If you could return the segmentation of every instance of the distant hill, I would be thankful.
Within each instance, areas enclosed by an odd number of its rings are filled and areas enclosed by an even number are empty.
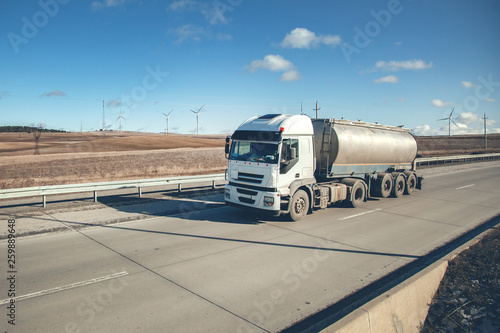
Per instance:
[[[0,126],[0,132],[20,132],[31,133],[37,130],[41,132],[60,133],[66,133],[65,131],[50,129],[41,129],[36,127],[26,126]]]

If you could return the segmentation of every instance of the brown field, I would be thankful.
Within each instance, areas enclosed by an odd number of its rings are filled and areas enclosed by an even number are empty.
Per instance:
[[[449,155],[460,155],[484,153],[496,153],[500,152],[500,134],[490,134],[487,136],[488,150],[485,150],[484,135],[464,135],[447,137],[449,136],[439,136],[429,137],[425,136],[419,137],[415,137],[418,145],[418,155],[421,157],[440,156]]]
[[[164,177],[200,174],[222,173],[226,167],[226,160],[224,156],[224,135],[204,136],[165,134],[130,133],[107,132],[103,133],[43,133],[40,138],[38,148],[39,155],[35,155],[35,140],[31,134],[23,133],[0,133],[0,188],[14,188],[49,185]],[[484,153],[484,136],[454,136],[452,137],[417,137],[419,156],[435,156],[457,154]],[[489,135],[488,152],[500,152],[500,134]]]
[[[35,155],[35,142],[32,134],[22,133],[0,133],[0,188],[12,188],[92,182],[137,179],[200,174],[223,173],[226,162],[224,155],[224,136],[195,136],[135,133],[107,133],[43,133],[39,139],[38,155]]]

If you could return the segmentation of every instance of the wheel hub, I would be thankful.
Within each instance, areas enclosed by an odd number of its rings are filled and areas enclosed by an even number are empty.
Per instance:
[[[305,202],[303,198],[298,198],[295,203],[295,212],[298,213],[302,213],[305,209]]]

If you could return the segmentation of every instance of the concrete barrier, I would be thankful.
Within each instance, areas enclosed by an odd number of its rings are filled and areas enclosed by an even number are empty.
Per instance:
[[[463,251],[476,243],[487,234],[488,230],[468,242],[392,289],[369,302],[357,309],[322,331],[324,333],[388,333],[392,332],[399,333],[419,332],[426,318],[430,304],[438,288],[450,261]]]

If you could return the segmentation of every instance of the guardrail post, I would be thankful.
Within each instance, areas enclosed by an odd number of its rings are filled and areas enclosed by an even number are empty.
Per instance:
[[[142,188],[140,187],[138,187],[138,190],[139,198],[142,198]]]
[[[97,191],[94,191],[94,202],[97,202]]]
[[[178,193],[181,193],[182,189],[182,186],[180,182],[178,185]]]
[[[216,188],[216,183],[214,179],[212,182],[212,189],[215,190]]]
[[[43,202],[42,203],[44,208],[46,208],[46,195],[41,196],[43,197]]]

